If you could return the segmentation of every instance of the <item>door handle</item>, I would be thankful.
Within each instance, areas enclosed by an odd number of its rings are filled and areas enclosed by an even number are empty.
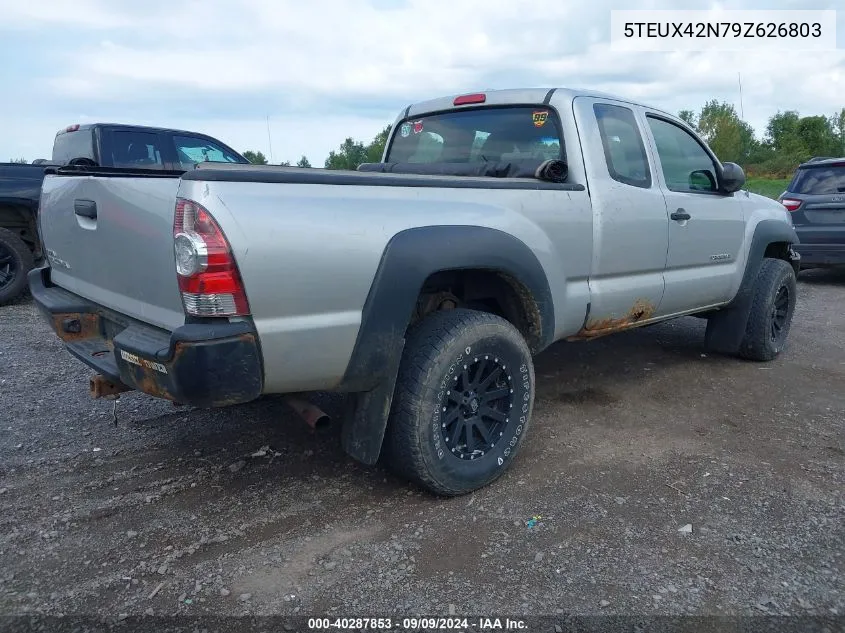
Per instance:
[[[677,221],[682,221],[691,219],[691,215],[682,208],[678,208],[675,212],[670,215],[670,219]]]
[[[74,201],[74,211],[77,216],[85,217],[93,220],[97,220],[97,210],[96,201],[91,200],[78,199]]]

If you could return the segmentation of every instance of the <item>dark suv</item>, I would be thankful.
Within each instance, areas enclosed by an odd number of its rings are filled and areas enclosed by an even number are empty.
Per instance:
[[[815,158],[799,166],[785,192],[779,197],[779,201],[790,211],[795,228],[801,243],[795,247],[800,254],[802,268],[845,266],[845,158]]]

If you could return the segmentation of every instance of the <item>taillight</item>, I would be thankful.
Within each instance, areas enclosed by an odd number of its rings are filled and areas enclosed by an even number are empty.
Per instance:
[[[77,124],[76,124],[68,126],[65,130],[65,132],[74,132],[79,130],[81,125]]]
[[[173,231],[177,277],[186,313],[203,317],[248,315],[250,311],[242,281],[228,242],[219,226],[207,210],[195,202],[181,198],[177,198]]]
[[[803,201],[799,200],[785,198],[781,200],[782,205],[789,211],[792,212],[796,211],[801,205]]]

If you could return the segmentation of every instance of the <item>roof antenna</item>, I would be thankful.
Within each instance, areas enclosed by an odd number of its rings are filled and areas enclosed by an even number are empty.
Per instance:
[[[269,119],[269,113],[266,117],[267,126],[268,140],[269,149],[270,157],[270,163],[273,164],[273,154],[271,137]]]

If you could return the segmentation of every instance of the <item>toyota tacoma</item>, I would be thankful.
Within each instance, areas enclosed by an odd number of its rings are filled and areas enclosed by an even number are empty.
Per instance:
[[[220,407],[250,401],[266,394],[332,391],[349,393],[341,434],[344,450],[365,464],[383,461],[397,472],[440,496],[467,493],[495,481],[514,460],[530,426],[536,386],[532,357],[557,341],[582,341],[691,314],[707,319],[705,346],[714,351],[757,361],[771,361],[784,350],[796,301],[797,238],[787,211],[778,202],[745,192],[742,168],[720,160],[683,120],[653,107],[604,94],[562,89],[495,91],[438,98],[406,107],[393,123],[382,161],[351,171],[209,164],[169,172],[72,166],[53,169],[44,184],[39,217],[48,264],[30,273],[30,287],[37,305],[69,351],[97,372],[99,393],[131,389],[196,407]]]

